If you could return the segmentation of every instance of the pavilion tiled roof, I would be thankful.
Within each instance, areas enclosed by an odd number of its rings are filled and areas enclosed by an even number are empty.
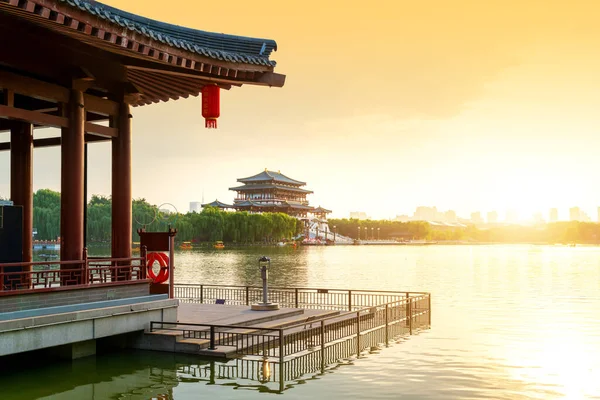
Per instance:
[[[217,200],[214,201],[206,204],[202,204],[201,207],[206,207],[211,206],[209,207],[226,208],[233,208],[233,206],[228,204],[223,203]]]
[[[307,184],[304,182],[298,181],[290,178],[278,172],[270,171],[266,170],[253,176],[245,178],[237,179],[238,182],[246,183],[268,181],[279,182],[289,184],[301,186]]]
[[[246,185],[235,187],[229,188],[229,190],[242,192],[245,191],[257,190],[268,189],[278,189],[285,190],[293,192],[309,194],[313,193],[312,191],[296,187],[292,187],[274,184],[275,183],[268,183],[264,184],[260,184]]]
[[[203,31],[157,21],[134,14],[91,0],[57,0],[60,2],[68,4],[90,14],[152,39],[170,46],[211,58],[234,63],[244,63],[274,67],[277,63],[269,58],[271,52],[278,49],[276,42],[270,39],[254,38]]]
[[[299,204],[292,204],[287,202],[279,203],[261,203],[249,201],[243,201],[234,204],[234,207],[239,208],[255,207],[266,208],[272,207],[273,208],[284,208],[299,209],[311,211],[313,210],[313,207],[307,205]]]
[[[324,208],[320,206],[316,208],[315,208],[313,212],[316,213],[330,213],[333,211]]]

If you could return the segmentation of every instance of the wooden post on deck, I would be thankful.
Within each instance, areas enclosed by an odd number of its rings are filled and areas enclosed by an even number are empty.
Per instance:
[[[62,108],[69,121],[69,128],[62,128],[61,135],[61,227],[61,261],[83,260],[83,253],[84,193],[84,133],[85,117],[84,98],[82,90],[71,89],[68,106]],[[66,269],[73,268],[67,264]]]
[[[131,258],[132,222],[131,169],[131,117],[129,104],[122,102],[120,105],[118,118],[111,120],[111,125],[116,125],[118,128],[118,137],[112,139],[112,258]]]
[[[22,253],[22,261],[27,262],[32,262],[33,218],[33,128],[32,123],[14,121],[11,129],[10,138],[11,142],[10,155],[10,186],[11,198],[14,204],[23,207]],[[32,267],[28,266],[22,270],[30,271]]]

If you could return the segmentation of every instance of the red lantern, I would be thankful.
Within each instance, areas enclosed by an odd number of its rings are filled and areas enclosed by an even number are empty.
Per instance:
[[[212,85],[207,85],[202,88],[202,115],[205,119],[205,128],[217,128],[217,119],[220,115],[220,88],[215,84],[210,84]]]

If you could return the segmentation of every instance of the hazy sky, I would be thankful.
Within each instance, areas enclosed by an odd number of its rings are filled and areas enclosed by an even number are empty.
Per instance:
[[[212,2],[180,0],[167,9],[164,1],[106,0],[107,4],[155,19],[205,30],[276,39],[279,50],[271,55],[278,63],[276,71],[287,75],[286,85],[282,89],[245,86],[223,92],[219,130],[205,130],[198,97],[134,109],[133,194],[156,204],[168,202],[187,212],[190,201],[201,200],[231,202],[235,194],[226,189],[236,185],[236,179],[257,173],[267,167],[308,183],[311,204],[334,209],[334,216],[347,217],[350,211],[365,211],[373,217],[385,218],[413,211],[419,204],[454,210],[465,216],[472,211],[498,210],[502,219],[505,209],[516,208],[524,215],[558,206],[561,218],[567,218],[567,208],[579,204],[596,220],[596,206],[600,205],[600,159],[597,155],[600,144],[600,7],[595,1],[342,1],[263,1],[259,4],[242,1]],[[109,144],[90,145],[89,192],[110,195]],[[59,148],[35,150],[35,189],[46,187],[59,190]],[[9,195],[9,156],[0,152],[0,195]]]

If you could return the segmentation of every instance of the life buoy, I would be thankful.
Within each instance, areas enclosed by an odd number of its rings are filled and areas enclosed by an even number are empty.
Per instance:
[[[169,276],[169,258],[166,254],[159,252],[152,252],[147,254],[147,273],[148,277],[152,279],[154,283],[163,283],[168,280]],[[153,266],[155,262],[159,262],[160,270],[158,275],[154,275]]]

